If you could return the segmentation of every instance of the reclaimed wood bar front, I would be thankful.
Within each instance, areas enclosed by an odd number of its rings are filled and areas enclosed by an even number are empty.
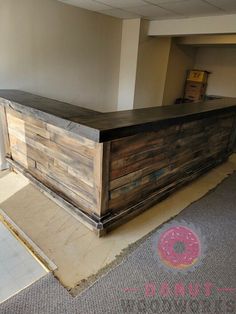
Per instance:
[[[5,143],[7,159],[13,168],[27,177],[44,193],[71,213],[88,227],[100,235],[133,217],[166,197],[176,189],[204,173],[218,164],[226,160],[233,150],[236,138],[236,99],[230,98],[224,98],[197,104],[185,104],[109,113],[101,113],[23,92],[12,90],[0,90],[0,106],[1,122],[5,131]]]

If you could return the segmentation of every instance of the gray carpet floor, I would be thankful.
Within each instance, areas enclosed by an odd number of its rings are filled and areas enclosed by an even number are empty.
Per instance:
[[[77,313],[81,314],[104,313],[218,313],[236,313],[236,202],[236,174],[233,174],[222,183],[214,190],[208,193],[205,197],[189,206],[176,217],[159,228],[137,247],[130,255],[126,256],[120,264],[103,276],[90,287],[74,298],[68,293],[52,275],[48,275],[20,293],[0,305],[0,314],[54,314]],[[157,242],[161,235],[168,229],[179,225],[186,226],[198,234],[201,244],[201,252],[195,265],[191,268],[184,270],[177,270],[164,265],[159,259],[156,248]]]

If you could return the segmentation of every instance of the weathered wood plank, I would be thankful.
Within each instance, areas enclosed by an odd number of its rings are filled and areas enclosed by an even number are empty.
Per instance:
[[[65,199],[70,200],[73,204],[86,211],[99,216],[101,213],[101,200],[97,198],[98,196],[95,186],[95,177],[97,174],[94,170],[98,144],[81,137],[70,136],[70,132],[66,132],[58,127],[51,126],[41,121],[28,117],[24,120],[24,116],[9,109],[7,116],[9,136],[10,138],[10,149],[13,153],[13,159],[26,168],[31,174],[35,176],[56,192],[59,192]],[[101,195],[104,194],[102,189]]]
[[[150,170],[150,164],[152,168],[155,163],[156,166],[158,162],[164,161],[167,157],[165,153],[164,152],[160,152],[155,154],[154,151],[149,152],[149,158],[147,153],[145,158],[144,158],[135,162],[131,163],[125,159],[123,160],[118,160],[120,161],[124,161],[123,167],[118,168],[116,163],[115,168],[113,167],[114,163],[113,163],[110,177],[112,181],[118,178],[128,175],[128,174],[137,172],[144,168],[149,168]]]
[[[11,147],[11,149],[12,159],[16,161],[21,165],[25,167],[27,169],[35,169],[36,165],[36,162],[30,158],[21,153],[13,147]]]
[[[46,129],[49,133],[56,134],[69,137],[69,138],[74,139],[78,142],[79,145],[83,145],[90,149],[95,148],[96,148],[97,143],[82,136],[59,127],[45,122],[39,119],[39,117],[35,118],[32,117],[21,113],[8,107],[7,109],[7,113],[32,125],[44,129]]]
[[[37,170],[35,172],[36,175],[42,174],[40,175],[46,179],[52,186],[52,189],[56,190],[55,189],[60,191],[65,198],[70,199],[70,197],[73,201],[73,204],[77,205],[79,207],[83,208],[83,210],[91,212],[95,212],[95,205],[92,199],[93,198],[87,198],[85,197],[85,193],[80,193],[78,189],[72,184],[65,183],[63,179],[64,175],[63,172],[61,175],[57,170],[56,172],[49,169],[44,168],[41,164],[37,163],[36,162],[36,166]]]
[[[70,132],[62,128],[49,124],[48,123],[46,127],[48,131],[54,134],[63,135],[63,136],[65,135],[70,137],[78,141],[78,144],[85,146],[88,148],[93,149],[97,147],[98,143],[95,142],[91,140],[81,136],[72,132]]]
[[[148,177],[138,182],[134,182],[128,186],[123,187],[113,191],[111,191],[111,197],[109,203],[109,208],[116,211],[131,206],[148,197],[149,194],[159,190],[168,186],[174,187],[178,184],[176,183],[182,180],[185,181],[187,176],[198,176],[200,172],[204,171],[208,167],[209,159],[212,164],[219,157],[219,152],[211,155],[199,156],[192,160],[190,160],[178,168],[170,170],[166,169],[166,172],[160,174],[152,178]]]
[[[100,217],[101,216],[108,210],[109,192],[110,170],[110,151],[111,147],[109,142],[108,142],[100,144],[97,148],[96,153],[96,155],[94,161],[94,170],[95,190],[97,202],[97,213]]]
[[[84,156],[80,154],[70,150],[70,146],[66,147],[64,147],[51,141],[50,140],[50,139],[45,138],[36,133],[35,134],[32,130],[28,131],[24,128],[23,128],[16,124],[14,124],[10,122],[8,126],[9,128],[9,132],[13,132],[17,135],[15,136],[21,137],[21,139],[26,139],[30,140],[30,142],[34,141],[35,143],[35,147],[37,146],[42,149],[50,152],[50,154],[56,154],[58,159],[62,160],[66,157],[70,156],[70,157],[75,159],[76,160],[80,163],[91,167],[92,165],[92,161]],[[61,154],[61,156],[58,155]]]
[[[37,118],[37,119],[31,117],[23,114],[18,111],[12,109],[8,107],[7,106],[6,111],[8,116],[14,117],[19,119],[34,126],[39,128],[46,129],[46,122],[43,121]]]
[[[78,184],[81,182],[78,182],[77,178],[68,175],[68,172],[61,168],[54,166],[54,164],[50,163],[48,169],[43,166],[45,165],[42,165],[44,169],[50,173],[63,183],[65,185],[69,187],[75,193],[82,197],[87,201],[95,205],[96,205],[96,200],[94,192],[94,189],[87,185]]]
[[[230,138],[229,142],[228,151],[232,151],[235,150],[236,146],[236,115],[235,115],[232,126],[231,131]]]
[[[79,180],[78,177],[70,176],[68,172],[68,167],[67,165],[52,158],[44,154],[40,151],[23,142],[12,136],[10,136],[11,146],[12,150],[16,151],[25,156],[25,159],[29,158],[30,159],[36,161],[38,166],[37,168],[40,170],[40,165],[49,172],[51,172],[56,175],[58,180],[61,180],[64,184],[69,186],[73,191],[73,192],[77,193],[82,196],[90,202],[91,201],[95,204],[94,193],[94,189],[87,185],[82,181]],[[17,160],[16,155],[12,158]]]
[[[127,156],[121,157],[120,159],[116,159],[111,161],[111,166],[112,170],[116,170],[126,168],[135,163],[145,159],[154,157],[165,152],[165,146],[161,147],[162,148],[157,147],[154,145],[153,147],[149,147],[140,151],[135,154]]]
[[[166,167],[167,168],[162,168],[156,171],[155,171],[148,175],[141,177],[138,179],[134,180],[127,184],[113,190],[111,190],[110,194],[110,198],[111,200],[119,197],[123,197],[124,195],[133,191],[141,191],[145,186],[150,185],[148,186],[153,186],[154,182],[155,182],[159,179],[170,170]],[[127,200],[131,194],[125,196]],[[139,197],[139,195],[136,196]]]
[[[233,117],[228,114],[223,117],[224,122],[221,121],[222,117],[218,115],[214,117],[205,119],[186,122],[179,126],[176,133],[170,133],[166,136],[163,135],[164,142],[161,141],[160,132],[154,132],[150,135],[148,144],[142,142],[142,137],[138,138],[134,136],[124,140],[121,144],[122,139],[116,142],[114,147],[112,142],[111,169],[110,194],[109,207],[112,211],[121,210],[133,205],[143,198],[147,197],[153,191],[157,190],[163,185],[173,184],[173,188],[178,180],[190,174],[195,175],[203,170],[208,161],[214,163],[214,159],[228,151],[227,148],[229,144],[232,131]],[[162,151],[165,163],[160,167],[153,162],[157,151]],[[152,170],[148,174],[145,170],[147,166]],[[157,144],[155,147],[154,133],[156,133]],[[115,152],[121,148],[122,154]],[[160,141],[165,144],[159,146]],[[149,143],[154,145],[149,147]],[[129,142],[130,146],[126,147]]]
[[[88,184],[87,184],[83,181],[80,180],[80,173],[76,171],[77,170],[73,168],[63,162],[59,160],[54,159],[53,164],[53,165],[59,169],[63,169],[62,170],[67,172],[68,176],[68,180],[70,180],[84,190],[88,192],[92,195],[94,196],[94,183],[92,186]]]
[[[6,108],[4,106],[0,106],[0,122],[2,126],[3,136],[5,151],[6,157],[11,157],[10,143],[9,138],[8,130],[8,126],[6,112]]]
[[[232,128],[234,121],[234,116],[232,115],[228,117],[220,120],[219,123],[220,123],[220,127],[230,129]]]
[[[47,174],[46,173],[42,173],[37,167],[35,171],[34,169],[33,175],[39,180],[54,191],[58,193],[65,199],[69,201],[76,206],[81,206],[82,209],[85,210],[89,211],[90,210],[81,204],[78,204],[78,196],[62,184]]]
[[[112,141],[111,148],[112,160],[119,159],[120,157],[132,155],[134,153],[139,151],[145,147],[151,146],[155,145],[161,147],[163,144],[163,132],[159,131],[161,132],[155,132],[145,133],[141,135],[143,136],[137,135],[131,136],[122,140],[117,140],[113,142]]]
[[[86,146],[86,144],[82,144],[76,139],[67,135],[52,133],[51,131],[49,132],[50,136],[50,140],[54,142],[58,145],[62,146],[66,148],[70,148],[72,151],[77,153],[81,155],[87,157],[85,158],[93,159],[95,154],[95,147],[89,148],[91,147]]]
[[[96,206],[93,202],[92,198],[84,199],[85,193],[79,193],[78,189],[76,189],[73,185],[69,184],[65,184],[61,176],[45,168],[39,163],[36,162],[30,158],[22,154],[18,151],[16,151],[12,147],[12,158],[17,162],[24,167],[33,175],[40,180],[54,191],[59,192],[63,197],[77,206],[80,207],[87,212],[93,213],[96,212]]]
[[[48,140],[34,134],[25,134],[17,129],[13,129],[9,126],[9,134],[15,137],[24,142],[28,145],[32,146],[51,157],[62,161],[73,167],[77,170],[78,176],[80,173],[80,180],[93,187],[93,163],[91,160],[87,159],[81,155],[75,153],[66,148],[60,147],[56,144],[49,141]]]
[[[112,160],[123,158],[123,157],[135,154],[143,150],[147,150],[152,147],[160,148],[163,147],[164,141],[166,137],[176,136],[180,130],[180,125],[174,125],[167,128],[162,129],[158,131],[148,132],[142,133],[140,137],[140,134],[127,137],[123,139],[112,141],[111,146],[111,156]]]
[[[23,121],[23,120],[16,117],[10,114],[7,114],[7,118],[9,126],[10,128],[10,126],[20,130],[21,131],[27,133],[25,134],[29,134],[31,133],[39,135],[44,138],[49,139],[50,137],[50,133],[44,128],[31,124],[28,122]]]
[[[160,187],[150,194],[146,194],[144,198],[139,200],[133,205],[126,207],[126,210],[120,210],[115,212],[114,214],[107,217],[103,220],[103,228],[108,232],[113,229],[126,222],[143,212],[147,209],[166,198],[172,193],[176,190],[190,182],[201,175],[205,173],[217,165],[221,163],[227,159],[227,155],[224,156],[220,155],[216,155],[214,159],[210,159],[206,162],[204,167],[199,172],[189,173],[184,177],[175,182],[175,184],[170,184],[166,183],[164,187]]]
[[[154,163],[149,163],[149,166],[144,167],[140,168],[140,169],[118,178],[110,181],[110,190],[112,190],[121,186],[123,186],[148,175],[152,174],[152,173],[168,166],[169,162],[167,158],[160,160],[158,160]]]
[[[46,155],[39,150],[28,145],[24,142],[15,137],[11,134],[10,133],[9,139],[10,137],[10,141],[11,149],[14,149],[27,157],[31,158],[31,159],[36,161],[40,163],[48,166],[48,165],[50,161],[52,162],[53,160],[54,159]]]

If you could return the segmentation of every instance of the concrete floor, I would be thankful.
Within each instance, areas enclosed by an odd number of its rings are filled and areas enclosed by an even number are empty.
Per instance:
[[[131,221],[113,231],[103,238],[98,238],[90,231],[64,210],[58,206],[42,194],[24,178],[17,174],[7,171],[0,173],[0,207],[23,231],[58,267],[54,274],[59,278],[63,285],[70,289],[75,287],[79,282],[95,274],[104,267],[115,260],[118,255],[131,244],[139,240],[164,222],[176,215],[193,202],[204,196],[207,192],[215,187],[225,178],[236,170],[236,154],[233,154],[228,161],[176,192],[171,196]]]

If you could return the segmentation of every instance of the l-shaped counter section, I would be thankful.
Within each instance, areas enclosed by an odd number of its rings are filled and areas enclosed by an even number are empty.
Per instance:
[[[145,210],[164,198],[178,188],[225,160],[232,153],[236,138],[236,98],[224,98],[198,103],[191,103],[107,113],[102,113],[24,92],[15,90],[0,90],[0,110],[7,160],[14,169],[22,173],[44,193],[63,207],[91,229],[101,235]]]

